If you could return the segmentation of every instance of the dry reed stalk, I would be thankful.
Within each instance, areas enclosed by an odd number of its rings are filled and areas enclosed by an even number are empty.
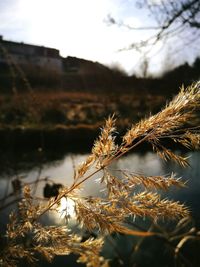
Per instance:
[[[160,219],[177,219],[191,216],[187,207],[181,203],[166,199],[162,199],[159,193],[151,190],[167,190],[172,186],[183,187],[184,183],[173,175],[168,177],[160,176],[146,176],[142,174],[137,174],[119,169],[120,177],[111,173],[108,168],[113,161],[118,159],[144,141],[149,142],[157,153],[160,156],[165,160],[173,160],[183,166],[187,166],[188,162],[186,158],[181,157],[162,144],[162,140],[166,138],[179,143],[188,148],[199,148],[200,135],[198,121],[196,116],[200,106],[200,83],[196,83],[186,89],[182,88],[180,93],[159,113],[144,120],[131,127],[122,138],[122,143],[118,146],[115,141],[116,131],[114,116],[108,118],[99,138],[95,142],[91,154],[75,171],[74,180],[71,186],[62,189],[56,198],[51,199],[47,205],[38,204],[31,195],[30,189],[27,185],[24,189],[24,198],[19,204],[19,216],[12,214],[10,216],[10,222],[7,228],[7,244],[1,254],[3,266],[17,266],[17,262],[18,258],[26,258],[27,261],[34,262],[36,253],[42,254],[47,260],[51,261],[55,255],[74,253],[79,255],[78,261],[84,263],[88,266],[108,266],[108,261],[103,258],[100,253],[105,235],[115,232],[131,235],[146,236],[156,235],[155,232],[136,231],[128,226],[127,223],[130,218],[141,217],[147,217],[156,222]],[[68,227],[51,227],[43,226],[37,221],[41,216],[47,212],[55,208],[60,202],[62,198],[69,198],[73,200],[75,204],[75,211],[77,220],[82,226],[90,231],[96,231],[100,232],[100,237],[96,239],[89,239],[82,243],[80,238],[69,231]],[[103,197],[80,197],[79,190],[87,180],[93,178],[94,174],[98,174],[100,183],[104,184],[107,194]],[[31,237],[31,243],[27,248],[21,239]],[[197,127],[190,122],[197,122]]]

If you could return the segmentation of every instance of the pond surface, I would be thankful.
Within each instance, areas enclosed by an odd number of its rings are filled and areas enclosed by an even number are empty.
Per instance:
[[[197,224],[200,225],[200,163],[200,152],[190,152],[183,155],[189,157],[190,167],[183,168],[172,162],[166,162],[162,160],[155,154],[151,152],[144,152],[142,153],[133,153],[125,156],[112,164],[110,171],[115,171],[119,169],[128,170],[148,175],[169,175],[173,172],[187,182],[187,186],[184,188],[171,188],[170,191],[163,193],[163,197],[169,197],[170,199],[179,200],[187,205],[188,205]],[[12,193],[12,181],[17,178],[24,182],[33,182],[38,179],[42,179],[42,181],[38,183],[35,193],[38,197],[43,197],[43,192],[46,181],[47,178],[49,183],[53,182],[62,184],[68,186],[73,183],[74,165],[76,165],[83,161],[89,154],[67,153],[64,155],[60,156],[58,160],[45,161],[37,164],[38,165],[32,164],[30,155],[28,160],[24,158],[20,160],[20,164],[16,164],[15,168],[10,167],[9,171],[5,172],[5,168],[0,174],[0,200],[11,193]],[[82,195],[93,195],[97,196],[103,194],[103,187],[97,182],[98,178],[101,178],[101,173],[91,178],[86,182],[82,191],[81,192]],[[57,213],[52,213],[43,217],[43,222],[53,224],[64,224],[65,220],[60,217]],[[16,207],[16,203],[12,204],[0,212],[1,229],[5,230],[8,215],[12,209]],[[127,252],[133,243],[133,239],[128,239],[124,237],[120,237],[119,242],[121,248],[122,246],[125,260],[128,256]],[[53,265],[43,264],[41,266],[65,266],[66,259],[64,258],[62,263],[62,258],[58,257],[55,261]],[[17,195],[8,198],[4,201],[4,205],[15,200],[18,196]],[[160,264],[156,265],[152,256],[150,265],[146,264],[141,266],[161,266]],[[74,263],[68,266],[76,266],[76,264]],[[107,247],[107,252],[112,254]],[[72,262],[75,262],[73,257]],[[150,251],[148,253],[152,255]]]
[[[112,164],[110,170],[124,169],[127,170],[148,175],[169,175],[173,172],[187,182],[187,187],[179,189],[177,188],[171,188],[169,192],[165,193],[167,195],[171,198],[182,201],[188,205],[195,214],[199,218],[197,210],[199,206],[200,196],[200,152],[190,152],[184,155],[189,157],[190,166],[186,168],[182,168],[178,165],[172,162],[166,162],[161,159],[155,154],[151,152],[144,152],[142,153],[133,153],[125,156]],[[18,166],[6,173],[5,172],[0,174],[0,197],[1,199],[12,192],[12,181],[18,177],[23,182],[33,182],[40,179],[44,180],[37,184],[36,192],[36,196],[43,197],[43,190],[46,183],[44,179],[48,179],[51,184],[51,181],[68,186],[73,183],[74,164],[76,166],[86,158],[89,154],[74,154],[68,153],[58,160],[54,160],[44,163],[37,162],[39,166],[32,166],[30,160],[21,162]],[[98,178],[101,178],[101,174],[98,174],[86,181],[83,190],[80,194],[87,195],[97,195],[101,194],[102,188],[97,182]],[[5,213],[9,212],[11,207],[9,207]],[[9,201],[14,200],[12,196]]]

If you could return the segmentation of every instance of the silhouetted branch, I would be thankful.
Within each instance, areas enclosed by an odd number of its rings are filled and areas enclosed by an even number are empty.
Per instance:
[[[135,27],[124,22],[114,18],[109,14],[106,21],[110,25],[116,25],[120,27],[125,27],[131,30],[143,31],[146,30],[153,31],[152,35],[149,37],[140,41],[131,43],[127,48],[120,49],[125,50],[135,49],[141,53],[143,48],[153,47],[158,41],[163,40],[167,40],[175,36],[179,36],[183,32],[187,32],[191,27],[197,32],[200,28],[200,0],[181,0],[177,2],[171,1],[159,1],[139,0],[137,3],[138,8],[143,9],[147,7],[156,22],[156,25]]]

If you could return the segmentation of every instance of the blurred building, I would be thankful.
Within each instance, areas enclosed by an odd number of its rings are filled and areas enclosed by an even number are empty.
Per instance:
[[[22,42],[21,43],[10,41],[4,40],[2,36],[0,36],[0,62],[1,66],[11,64],[17,64],[21,66],[28,67],[28,68],[33,67],[39,69],[44,69],[54,71],[58,73],[60,73],[63,71],[62,58],[59,54],[59,50],[42,46],[38,46],[34,45],[26,44]]]
[[[33,88],[63,88],[67,90],[79,90],[91,88],[91,90],[99,89],[99,88],[103,89],[108,87],[111,88],[118,75],[120,80],[122,79],[121,75],[117,74],[107,67],[97,62],[70,56],[64,57],[66,58],[60,56],[59,50],[52,48],[11,41],[5,40],[0,34],[0,87],[5,88],[12,88],[14,83],[20,88],[25,88],[24,81],[25,76]]]

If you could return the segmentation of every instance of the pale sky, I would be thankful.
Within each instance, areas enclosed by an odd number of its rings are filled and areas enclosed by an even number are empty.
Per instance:
[[[108,14],[130,25],[136,27],[152,25],[154,22],[148,15],[148,11],[143,9],[137,9],[135,5],[136,1],[126,0],[0,0],[0,34],[7,40],[16,41],[56,48],[60,50],[61,56],[74,56],[98,62],[109,65],[118,64],[128,72],[137,72],[141,62],[141,55],[134,50],[118,52],[120,48],[126,47],[133,42],[141,40],[153,33],[149,31],[131,31],[126,28],[113,25],[108,26],[105,20]],[[170,46],[163,46],[164,44],[160,42],[148,56],[152,57],[150,63],[150,72],[158,72],[162,69],[164,64],[175,64],[177,58],[169,58]],[[188,56],[190,61],[194,59],[184,51],[184,56]],[[179,59],[180,63],[184,61],[180,54]]]

